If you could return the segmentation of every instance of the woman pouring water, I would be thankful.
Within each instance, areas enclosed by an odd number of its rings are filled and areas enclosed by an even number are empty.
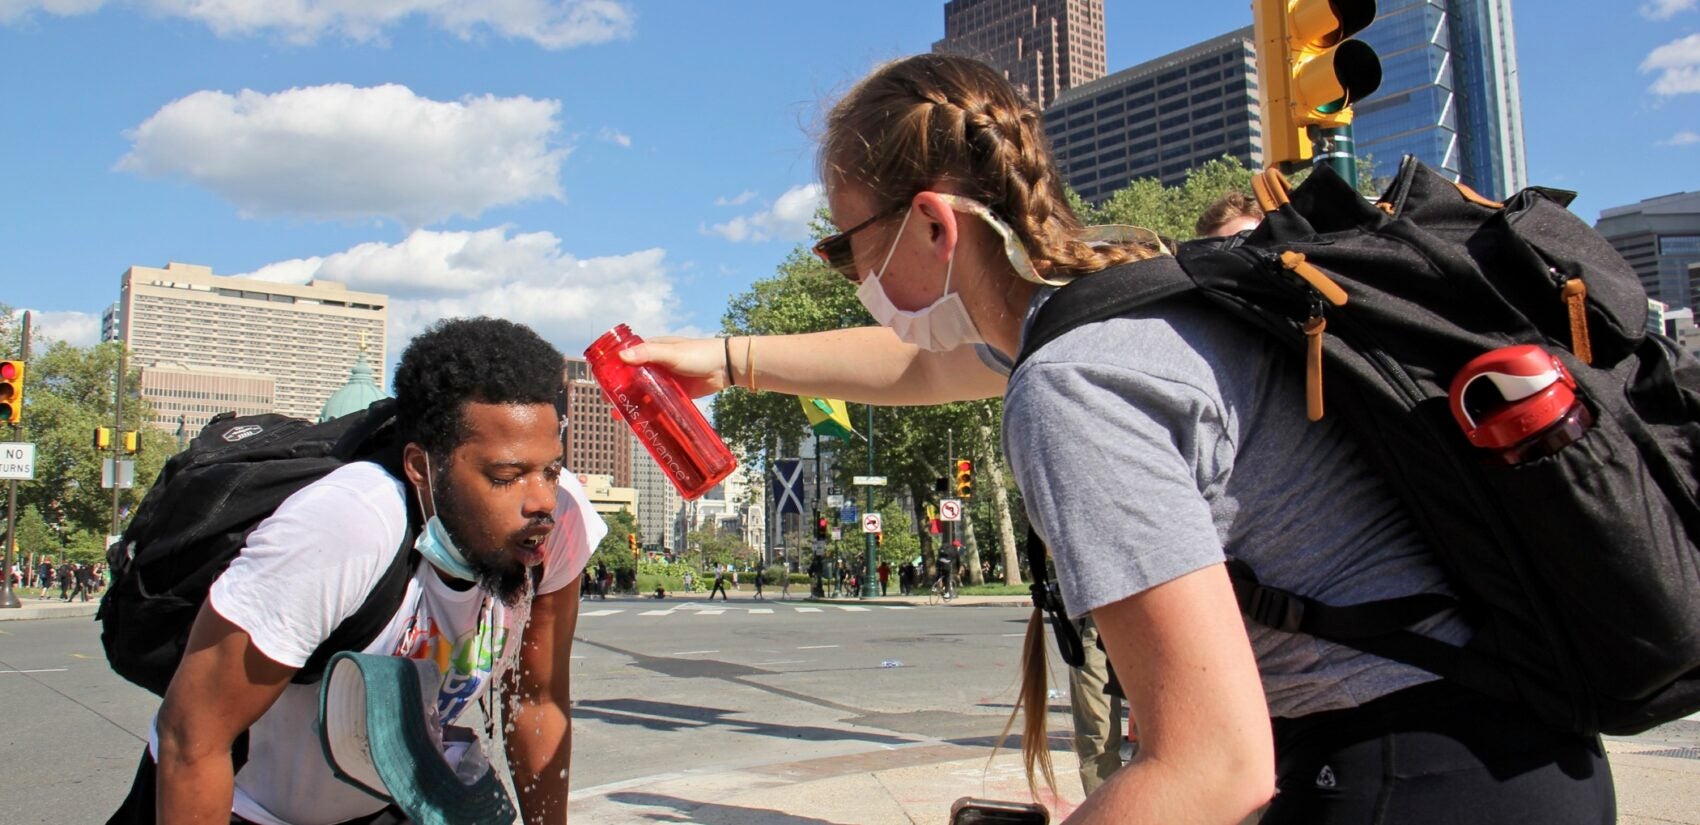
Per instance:
[[[1276,586],[1342,604],[1446,590],[1440,570],[1395,498],[1333,421],[1307,422],[1297,361],[1248,328],[1185,298],[1160,302],[1135,315],[1091,323],[1062,334],[1010,373],[1033,315],[1061,284],[1164,253],[1156,242],[1110,241],[1079,224],[1045,146],[1039,114],[990,68],[962,57],[922,55],[886,64],[853,88],[830,112],[819,160],[833,220],[843,231],[820,242],[816,252],[847,278],[880,326],[791,336],[658,341],[630,350],[629,361],[665,364],[698,396],[731,386],[889,405],[921,405],[1004,396],[1003,444],[1035,528],[1051,549],[1069,614],[1094,618],[1139,727],[1140,754],[1089,796],[1070,823],[1233,823],[1269,802],[1265,823],[1456,822],[1611,822],[1615,815],[1610,775],[1596,742],[1548,730],[1523,710],[1468,694],[1419,669],[1310,637],[1245,625],[1223,559],[1240,557]],[[1025,653],[1024,707],[1045,707],[1043,632],[1033,632]],[[1051,774],[1041,712],[1025,718],[1028,773]],[[1448,611],[1415,628],[1455,645],[1472,633],[1464,618]]]

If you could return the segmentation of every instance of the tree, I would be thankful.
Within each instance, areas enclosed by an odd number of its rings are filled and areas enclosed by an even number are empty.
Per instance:
[[[602,514],[603,519],[609,529],[594,551],[588,564],[593,569],[599,562],[611,570],[636,570],[637,560],[632,557],[628,535],[637,535],[641,545],[642,537],[634,516],[624,509],[611,513]]]
[[[101,487],[102,459],[111,458],[110,452],[97,456],[90,442],[95,426],[113,426],[114,379],[123,345],[114,341],[90,347],[76,347],[63,342],[48,342],[34,335],[27,367],[22,439],[36,444],[36,480],[18,484],[19,513],[33,507],[53,528],[61,546],[94,561],[103,555],[104,537],[111,529],[113,491]],[[120,530],[176,446],[172,435],[152,427],[153,407],[139,395],[140,368],[132,364],[126,371],[122,429],[140,433],[141,453],[124,458],[135,461],[135,487],[119,493]],[[11,309],[0,304],[0,358],[19,357],[18,323]]]
[[[1228,192],[1237,191],[1250,196],[1253,173],[1235,157],[1225,156],[1192,168],[1181,186],[1168,188],[1155,179],[1138,179],[1114,193],[1095,207],[1073,198],[1083,222],[1090,224],[1122,224],[1143,227],[1176,241],[1193,238],[1197,219],[1211,204]],[[1373,179],[1374,163],[1368,156],[1357,158],[1359,176],[1359,192],[1370,197],[1377,196],[1384,182]],[[1310,175],[1311,169],[1307,167],[1289,177],[1295,187]]]

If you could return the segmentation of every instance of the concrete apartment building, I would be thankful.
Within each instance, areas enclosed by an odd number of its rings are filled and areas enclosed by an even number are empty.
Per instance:
[[[1044,113],[1045,129],[1058,164],[1071,187],[1086,201],[1100,202],[1138,178],[1155,178],[1170,186],[1182,184],[1191,168],[1225,155],[1236,157],[1249,168],[1261,168],[1263,157],[1254,35],[1250,26],[1112,74],[1062,93]]]
[[[679,548],[679,532],[676,528],[684,502],[677,490],[667,478],[664,472],[633,435],[630,451],[633,457],[632,486],[638,491],[637,508],[637,520],[643,545],[669,550]]]
[[[614,414],[612,406],[592,376],[588,362],[582,359],[568,357],[565,362],[565,381],[567,392],[567,426],[565,442],[565,465],[569,471],[579,474],[611,476],[613,487],[633,488],[634,443],[630,427]]]
[[[1695,276],[1694,264],[1700,263],[1700,190],[1646,199],[1636,203],[1603,210],[1595,227],[1634,268],[1650,298],[1675,309],[1700,309],[1700,279]]]
[[[344,385],[363,348],[377,367],[375,382],[383,387],[387,325],[387,296],[349,290],[339,282],[315,281],[302,285],[214,275],[209,267],[172,262],[164,268],[132,266],[123,274],[120,300],[102,330],[127,344],[131,364],[141,368],[142,394],[154,404],[157,426],[174,431],[181,425],[192,435],[217,413],[233,409],[239,413],[275,412],[316,421],[329,397]]]
[[[1105,75],[1106,55],[1103,0],[949,0],[944,7],[944,38],[934,43],[933,52],[958,54],[982,60],[997,69],[1040,110],[1048,106],[1061,92]]]

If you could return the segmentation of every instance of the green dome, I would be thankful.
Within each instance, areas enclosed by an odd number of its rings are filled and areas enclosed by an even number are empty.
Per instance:
[[[352,368],[348,382],[330,397],[322,410],[319,421],[324,422],[352,413],[364,410],[372,403],[387,397],[378,387],[373,378],[373,371],[363,351]]]

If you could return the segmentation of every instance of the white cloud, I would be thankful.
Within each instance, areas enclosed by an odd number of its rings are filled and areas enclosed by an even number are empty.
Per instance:
[[[562,49],[631,37],[636,17],[628,4],[614,0],[349,0],[124,0],[115,3],[139,8],[157,15],[199,22],[221,36],[276,35],[294,43],[309,44],[328,34],[359,42],[383,41],[384,31],[406,19],[418,16],[466,41],[491,34],[510,39],[529,40],[547,49]],[[0,23],[38,11],[64,16],[91,13],[105,4],[102,0],[0,0]]]
[[[1696,8],[1697,0],[1653,0],[1639,7],[1639,11],[1642,16],[1655,21],[1667,20],[1682,12],[1690,11]]]
[[[101,330],[101,315],[74,311],[48,311],[30,310],[32,328],[30,337],[50,341],[61,341],[77,347],[87,347],[99,343]],[[14,318],[20,318],[23,310],[15,310]]]
[[[817,183],[793,187],[780,196],[769,209],[708,227],[706,231],[734,242],[764,242],[770,240],[797,240],[809,237],[810,222],[825,202],[823,187]]]
[[[616,144],[624,148],[629,148],[632,144],[632,139],[627,135],[611,127],[603,127],[599,134],[599,138],[604,141]]]
[[[1670,138],[1659,142],[1659,146],[1676,147],[1700,144],[1700,134],[1690,130],[1683,130],[1678,132]]]
[[[562,250],[560,239],[549,232],[511,234],[505,226],[475,231],[442,232],[418,229],[398,243],[365,243],[335,254],[272,263],[244,276],[299,284],[315,278],[343,282],[353,289],[390,294],[390,351],[398,354],[410,338],[436,319],[477,315],[501,317],[531,326],[569,355],[578,355],[596,336],[623,322],[645,337],[679,332],[674,288],[663,249],[650,249],[617,256],[578,258]]]
[[[756,196],[756,192],[749,190],[745,190],[738,195],[731,198],[722,197],[716,198],[713,205],[720,206],[732,206],[741,205],[750,201]]]
[[[485,96],[445,102],[422,98],[400,84],[365,88],[336,84],[292,89],[269,95],[247,89],[235,95],[203,90],[166,105],[126,135],[133,145],[116,167],[152,177],[177,177],[207,188],[251,215],[296,215],[324,219],[387,217],[409,226],[427,225],[457,215],[473,217],[490,207],[539,198],[562,198],[557,174],[569,148],[552,145],[560,106],[557,101]]]
[[[1653,93],[1666,96],[1689,93],[1700,93],[1700,32],[1673,41],[1655,48],[1640,65],[1640,72],[1645,73],[1659,72],[1659,76],[1649,88]]]

